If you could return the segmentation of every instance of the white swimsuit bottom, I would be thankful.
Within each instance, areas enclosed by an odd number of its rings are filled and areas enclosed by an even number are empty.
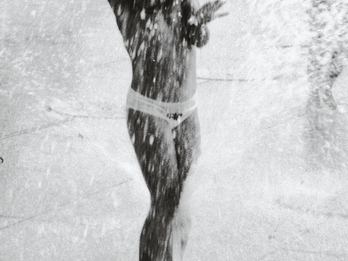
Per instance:
[[[168,122],[168,123],[172,129],[176,128],[178,126],[194,112],[196,108],[196,101],[195,96],[186,101],[177,103],[170,103],[158,101],[144,96],[130,88],[127,97],[126,108],[131,109],[152,115],[159,118],[163,119]]]

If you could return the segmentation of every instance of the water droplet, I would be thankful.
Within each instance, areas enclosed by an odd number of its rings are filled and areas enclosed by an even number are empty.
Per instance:
[[[117,11],[118,16],[120,16],[122,12],[122,10],[121,5],[120,5]]]
[[[140,15],[141,19],[144,20],[146,15],[145,10],[145,8],[143,8]]]
[[[150,146],[151,144],[152,146],[154,141],[154,137],[152,134],[149,139]]]

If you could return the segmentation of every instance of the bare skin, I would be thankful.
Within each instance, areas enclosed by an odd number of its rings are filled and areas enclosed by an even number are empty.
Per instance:
[[[202,47],[208,42],[209,34],[205,24],[215,18],[215,12],[224,4],[220,0],[204,5],[200,10],[197,0],[135,0],[133,5],[129,0],[108,0],[115,13],[117,23],[123,37],[125,45],[132,62],[133,75],[131,88],[143,95],[154,100],[165,102],[183,102],[193,97],[196,91],[196,47]],[[127,123],[129,134],[135,150],[143,175],[151,196],[151,206],[140,236],[139,261],[175,261],[182,260],[188,237],[191,224],[189,212],[186,204],[185,181],[191,169],[192,164],[196,161],[200,150],[200,134],[197,110],[172,130],[167,121],[149,114],[129,109]]]

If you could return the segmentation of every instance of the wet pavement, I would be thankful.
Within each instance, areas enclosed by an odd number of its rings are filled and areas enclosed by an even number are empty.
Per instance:
[[[126,129],[124,105],[131,78],[131,66],[107,1],[50,1],[36,0],[29,2],[15,0],[6,2],[0,13],[1,25],[0,44],[0,156],[3,160],[0,165],[0,261],[29,260],[137,260],[139,235],[149,206],[149,195],[141,175]],[[246,17],[242,0],[227,4],[230,15],[211,24],[211,40],[208,46],[198,51],[198,101],[202,133],[202,154],[195,172],[189,179],[192,189],[191,203],[194,222],[184,260],[267,260],[271,261],[286,260],[348,260],[348,239],[347,144],[347,91],[344,87],[348,74],[344,72],[333,90],[340,109],[334,112],[324,110],[313,116],[306,111],[308,84],[304,78],[280,79],[271,82],[245,81],[245,72],[240,70],[248,52],[248,46],[240,40],[245,33],[241,25]],[[320,120],[322,128],[315,130],[308,119],[315,116]]]

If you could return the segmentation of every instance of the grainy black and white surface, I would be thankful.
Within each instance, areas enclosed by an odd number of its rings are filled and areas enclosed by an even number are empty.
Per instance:
[[[5,0],[0,5],[0,244],[0,260],[8,261],[27,260],[137,260],[139,235],[149,207],[149,195],[141,174],[127,133],[124,107],[126,95],[131,79],[130,63],[108,2],[100,0],[68,1],[35,0],[31,1]],[[202,136],[202,152],[195,173],[189,178],[194,187],[190,202],[194,218],[192,229],[185,256],[185,260],[305,261],[314,260],[332,261],[348,259],[348,179],[347,154],[348,150],[347,113],[348,106],[347,71],[343,70],[332,88],[338,107],[335,111],[323,110],[312,116],[307,110],[309,83],[305,76],[306,66],[296,66],[292,75],[282,75],[271,80],[252,79],[252,71],[247,70],[251,49],[244,24],[250,24],[246,3],[242,0],[228,1],[224,8],[231,14],[210,24],[211,38],[209,44],[198,52],[197,66],[198,82],[198,102]],[[313,126],[313,117],[320,127]]]

